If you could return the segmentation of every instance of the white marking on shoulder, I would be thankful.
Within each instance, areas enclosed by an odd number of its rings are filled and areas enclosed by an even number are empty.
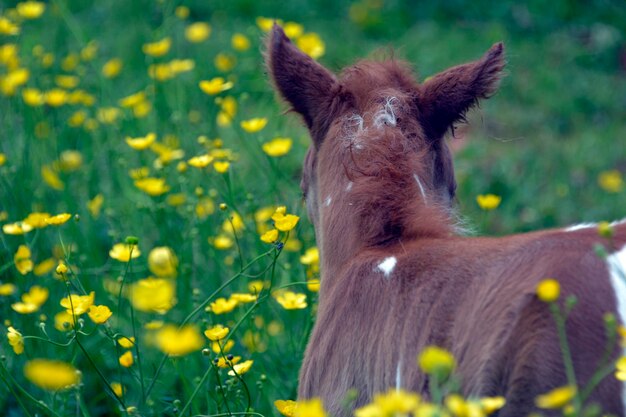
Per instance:
[[[615,252],[608,256],[607,261],[610,273],[610,280],[614,290],[617,302],[617,307],[620,321],[624,326],[626,323],[626,245],[616,252]],[[624,381],[622,391],[622,399],[625,409],[626,407],[626,383]],[[621,355],[626,355],[626,349],[624,349]]]
[[[332,201],[332,197],[330,195],[328,196],[327,196],[324,202],[324,204],[326,207],[330,206],[330,205]]]
[[[580,223],[582,224],[573,225],[568,227],[563,230],[566,232],[571,232],[583,229],[596,227],[598,225],[594,223]]]
[[[353,182],[351,180],[346,186],[345,191],[347,192],[351,191],[351,190],[353,186]]]
[[[421,194],[424,200],[426,201],[426,195],[425,190],[417,174],[414,173],[413,176],[419,188]]]
[[[401,356],[397,364],[396,371],[396,391],[399,391],[402,387],[402,358]]]
[[[391,275],[391,274],[396,265],[397,261],[396,257],[391,256],[386,258],[379,264],[378,263],[377,269],[383,272],[386,279],[387,278]]]

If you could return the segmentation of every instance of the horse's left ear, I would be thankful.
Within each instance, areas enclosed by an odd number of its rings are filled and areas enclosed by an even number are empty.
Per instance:
[[[333,94],[338,84],[334,75],[325,68],[292,44],[280,26],[275,23],[269,37],[266,55],[266,65],[277,89],[284,98],[289,102],[293,109],[302,115],[307,126],[311,131],[314,142],[322,141],[324,126],[328,120]]]
[[[479,60],[451,68],[436,75],[422,84],[418,100],[418,107],[420,111],[420,118],[428,137],[434,140],[441,138],[454,122],[463,119],[465,113],[482,98],[488,98],[497,90],[505,63],[504,56],[504,48],[502,43],[496,43]]]

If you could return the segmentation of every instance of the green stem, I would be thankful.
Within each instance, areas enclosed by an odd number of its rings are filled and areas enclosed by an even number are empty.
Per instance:
[[[561,313],[558,303],[550,303],[550,309],[556,324],[560,347],[563,359],[568,385],[575,387],[577,387],[576,377],[570,348],[567,339],[565,318]],[[575,410],[580,411],[582,405],[581,396],[577,389],[574,401]]]

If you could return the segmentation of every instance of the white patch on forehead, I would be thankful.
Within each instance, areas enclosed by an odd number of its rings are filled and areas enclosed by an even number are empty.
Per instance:
[[[394,104],[399,100],[395,97],[388,97],[382,109],[377,112],[374,116],[373,121],[375,127],[379,129],[384,126],[396,126],[397,121],[395,113]]]
[[[332,197],[330,195],[328,196],[327,196],[324,202],[324,204],[326,207],[330,206],[330,205],[332,201]]]
[[[393,257],[388,257],[383,260],[376,268],[384,273],[385,278],[388,278],[391,274],[397,263],[397,259],[396,258],[392,256]]]
[[[573,225],[568,227],[563,230],[566,232],[571,232],[583,229],[589,228],[596,227],[596,224],[594,223],[580,223],[582,224]]]
[[[424,200],[425,202],[426,200],[426,195],[425,190],[417,174],[414,173],[413,176],[419,188],[421,194]]]
[[[351,191],[351,190],[353,186],[353,182],[351,180],[346,186],[345,191],[347,192]]]
[[[622,249],[608,256],[607,261],[610,274],[610,280],[616,297],[618,314],[622,325],[626,325],[626,245]],[[622,401],[626,409],[626,382],[623,382],[622,393]],[[626,349],[624,349],[621,355],[626,355]]]

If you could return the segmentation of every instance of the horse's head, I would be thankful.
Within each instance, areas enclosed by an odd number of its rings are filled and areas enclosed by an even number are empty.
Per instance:
[[[289,40],[279,26],[275,25],[268,41],[267,65],[277,89],[295,111],[302,116],[311,134],[312,143],[305,160],[301,186],[306,199],[309,216],[318,229],[321,214],[320,207],[335,200],[339,191],[347,191],[358,183],[358,178],[370,178],[370,188],[377,182],[385,190],[379,190],[383,194],[396,192],[413,195],[436,204],[450,206],[456,187],[450,150],[442,137],[480,98],[488,97],[496,90],[504,64],[502,43],[496,44],[478,61],[450,68],[419,85],[407,65],[393,60],[381,62],[363,61],[344,70],[338,77],[296,48]],[[387,182],[379,180],[385,176],[389,177]],[[365,192],[377,193],[373,188]]]

